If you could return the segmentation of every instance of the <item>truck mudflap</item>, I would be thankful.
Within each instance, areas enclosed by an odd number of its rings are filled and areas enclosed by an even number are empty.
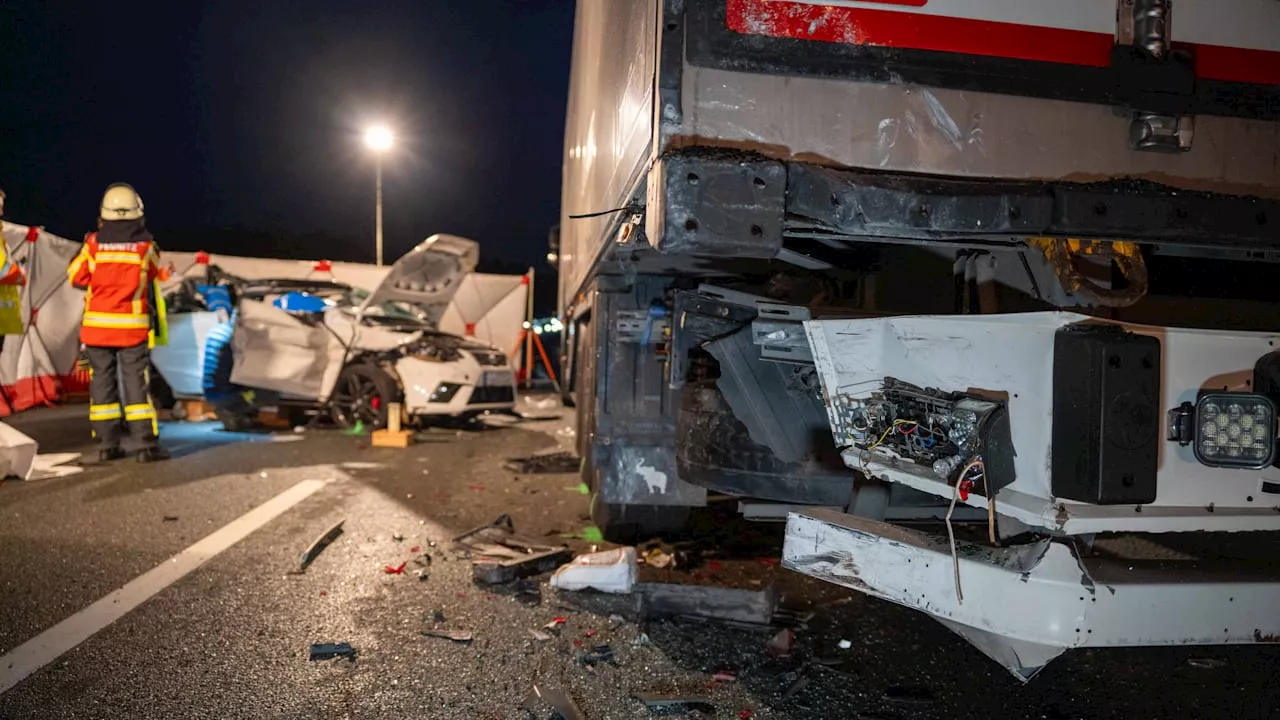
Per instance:
[[[1251,579],[1221,567],[1195,570],[1168,563],[1152,565],[1085,560],[1063,539],[1045,539],[1022,545],[995,548],[959,543],[953,556],[945,538],[822,508],[788,514],[782,564],[791,570],[925,612],[946,625],[1024,682],[1065,651],[1075,648],[1262,643],[1280,643],[1280,582],[1275,578]]]

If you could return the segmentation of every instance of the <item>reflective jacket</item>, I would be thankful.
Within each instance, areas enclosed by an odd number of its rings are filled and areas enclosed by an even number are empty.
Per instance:
[[[23,334],[23,327],[21,303],[21,288],[26,282],[25,275],[19,265],[14,262],[4,242],[0,239],[0,335]],[[32,236],[39,231],[35,228],[31,228],[28,235],[28,240],[32,240]]]
[[[86,289],[85,309],[80,336],[81,342],[88,346],[105,347],[131,347],[146,342],[155,343],[154,331],[163,329],[163,307],[155,309],[157,324],[153,327],[152,297],[160,297],[157,280],[160,275],[159,252],[153,241],[99,243],[97,232],[87,237],[81,251],[67,270],[72,284]]]

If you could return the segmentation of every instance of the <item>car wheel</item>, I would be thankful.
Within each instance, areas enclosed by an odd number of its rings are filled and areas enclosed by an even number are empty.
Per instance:
[[[330,413],[333,423],[344,428],[353,428],[360,424],[369,429],[384,428],[387,423],[387,408],[389,403],[394,401],[398,393],[396,381],[379,367],[368,363],[356,363],[345,368],[340,375],[329,400]]]

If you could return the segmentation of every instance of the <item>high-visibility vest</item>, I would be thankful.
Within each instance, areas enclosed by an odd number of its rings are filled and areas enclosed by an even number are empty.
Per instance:
[[[147,341],[153,345],[164,335],[163,303],[157,303],[154,325],[150,295],[158,297],[159,253],[153,242],[99,243],[94,232],[88,236],[80,252],[67,270],[72,284],[86,289],[85,308],[80,337],[84,345],[100,347],[131,347]]]
[[[20,266],[13,261],[5,243],[0,239],[0,335],[20,335],[24,332],[22,316],[21,297],[21,288],[26,282],[26,278]],[[37,230],[32,228],[33,233]]]

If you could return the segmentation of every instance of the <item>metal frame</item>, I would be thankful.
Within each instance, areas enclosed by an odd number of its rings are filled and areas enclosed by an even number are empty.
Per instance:
[[[1037,528],[1067,535],[1121,531],[1164,532],[1280,530],[1280,496],[1264,492],[1263,483],[1280,484],[1280,467],[1254,471],[1206,467],[1195,461],[1191,448],[1164,441],[1161,426],[1156,502],[1146,505],[1092,505],[1055,498],[1050,489],[1054,333],[1070,323],[1107,321],[1073,313],[1042,312],[1013,315],[929,316],[810,321],[805,324],[825,393],[833,435],[847,466],[885,481],[896,482],[950,500],[953,488],[930,470],[878,450],[870,455],[853,446],[842,409],[847,401],[865,399],[880,388],[886,376],[944,391],[979,391],[1007,396],[1015,453],[1015,482],[995,494],[996,512]],[[1160,419],[1203,389],[1248,389],[1257,360],[1280,346],[1280,334],[1233,332],[1154,327],[1122,324],[1127,331],[1158,337],[1161,343]],[[974,507],[986,507],[988,499],[974,493],[965,502]]]
[[[1251,581],[1232,576],[1194,574],[1183,568],[1158,571],[1127,565],[1115,570],[1082,561],[1069,544],[1051,539],[1003,549],[962,544],[953,558],[945,539],[897,526],[822,509],[795,511],[788,516],[783,554],[783,567],[928,613],[964,637],[1024,682],[1067,649],[1167,645],[1280,643],[1280,581],[1272,577]],[[957,596],[957,566],[962,596]]]

